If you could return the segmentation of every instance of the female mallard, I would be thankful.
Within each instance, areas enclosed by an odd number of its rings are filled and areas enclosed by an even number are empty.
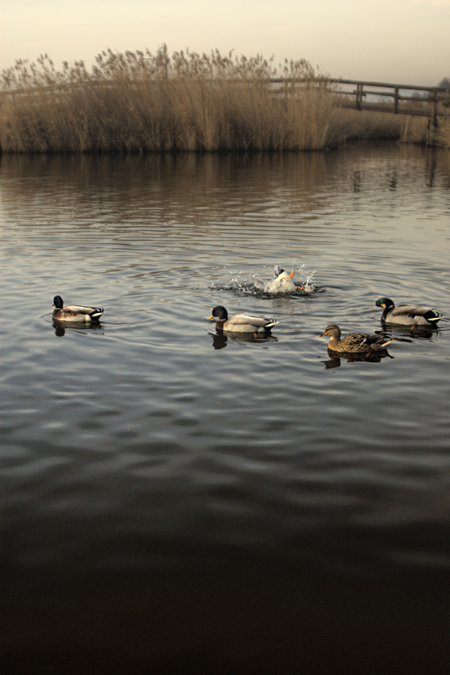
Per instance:
[[[393,339],[389,339],[384,336],[356,333],[351,334],[341,339],[341,329],[335,324],[329,324],[326,328],[323,334],[318,337],[330,336],[328,344],[328,349],[333,352],[352,353],[369,353],[376,351],[385,350],[386,346],[391,343]]]
[[[53,302],[54,309],[52,315],[53,320],[71,322],[83,322],[98,321],[104,310],[103,308],[95,307],[88,307],[76,305],[72,305],[64,307],[63,304],[63,299],[58,295],[54,297]]]
[[[375,304],[384,310],[381,316],[381,322],[401,325],[405,325],[413,327],[418,326],[424,326],[435,327],[443,315],[428,307],[422,307],[406,304],[400,304],[397,308],[391,299],[384,297],[377,300]]]
[[[271,318],[242,314],[235,315],[229,318],[226,308],[222,306],[215,306],[209,319],[217,318],[216,326],[216,330],[220,332],[224,331],[228,332],[245,333],[265,333],[270,332],[271,328],[278,322]]]
[[[282,293],[290,293],[298,289],[302,291],[302,287],[297,285],[292,279],[296,270],[292,270],[290,275],[282,268],[277,265],[274,269],[274,279],[265,285],[265,292],[273,294]]]

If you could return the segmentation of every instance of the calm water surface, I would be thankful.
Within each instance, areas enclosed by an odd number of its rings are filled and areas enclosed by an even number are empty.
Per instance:
[[[344,332],[380,330],[377,297],[430,304],[450,318],[450,153],[386,143],[359,146],[332,153],[161,157],[78,156],[0,157],[1,410],[0,445],[4,673],[176,673],[192,667],[199,673],[449,673],[450,585],[450,323],[444,320],[432,335],[396,331],[388,356],[372,363],[330,359],[325,340],[316,339],[328,323],[338,323]],[[217,336],[206,318],[217,303],[236,311],[274,315],[279,322],[271,339],[255,341]],[[104,319],[94,328],[53,326],[50,306],[56,293],[66,301],[105,306]],[[276,298],[258,291],[276,264],[296,271],[295,279],[314,282],[314,292]]]

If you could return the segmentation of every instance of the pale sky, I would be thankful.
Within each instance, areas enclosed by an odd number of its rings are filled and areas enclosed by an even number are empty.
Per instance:
[[[149,49],[153,54],[165,42],[170,53],[187,48],[192,51],[208,53],[217,48],[225,56],[232,49],[236,55],[274,57],[276,65],[286,58],[295,60],[304,58],[323,73],[332,77],[424,85],[435,85],[444,77],[450,77],[450,0],[78,0],[0,0],[0,70],[14,65],[16,59],[25,58],[34,61],[42,53],[48,53],[59,70],[63,60],[71,62],[81,59],[90,66],[96,54],[107,48],[117,51]]]

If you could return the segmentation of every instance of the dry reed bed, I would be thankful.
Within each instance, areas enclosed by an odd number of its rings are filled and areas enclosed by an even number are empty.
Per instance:
[[[285,62],[281,76],[292,80],[275,94],[268,81],[277,74],[271,63],[258,56],[253,58],[223,57],[217,50],[209,55],[177,52],[170,56],[164,46],[156,54],[140,52],[115,53],[110,50],[99,55],[90,73],[81,61],[57,71],[46,54],[32,64],[21,60],[0,75],[0,87],[3,92],[0,99],[0,150],[4,152],[55,152],[269,150],[316,150],[343,144],[354,138],[395,137],[410,141],[419,134],[399,116],[339,109],[335,95],[316,83],[313,69],[307,61]]]

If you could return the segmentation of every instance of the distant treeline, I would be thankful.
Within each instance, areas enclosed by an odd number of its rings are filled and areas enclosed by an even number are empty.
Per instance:
[[[5,152],[201,151],[248,150],[316,150],[343,145],[353,139],[396,138],[408,142],[427,142],[429,135],[426,119],[418,118],[411,120],[400,115],[344,110],[338,106],[336,97],[306,60],[284,62],[278,75],[273,63],[259,56],[251,58],[221,55],[217,50],[208,55],[188,52],[176,52],[170,56],[165,45],[155,53],[141,51],[118,53],[109,50],[98,55],[90,72],[80,60],[57,71],[46,54],[33,63],[22,60],[0,74],[0,151]],[[444,147],[450,147],[450,120],[445,116],[440,123],[436,138]],[[271,86],[270,78],[280,77],[285,81]]]

